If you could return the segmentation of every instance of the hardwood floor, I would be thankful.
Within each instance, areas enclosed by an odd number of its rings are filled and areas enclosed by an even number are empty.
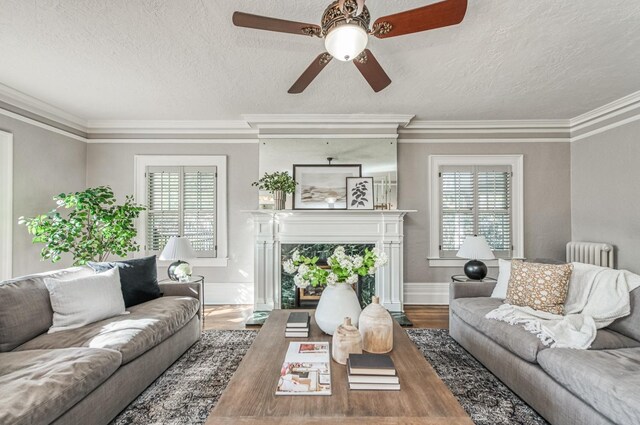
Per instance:
[[[229,330],[248,329],[243,325],[247,319],[252,313],[252,305],[207,305],[204,311],[205,316],[204,329]],[[448,328],[448,306],[439,306],[407,305],[404,312],[413,323],[415,328]]]

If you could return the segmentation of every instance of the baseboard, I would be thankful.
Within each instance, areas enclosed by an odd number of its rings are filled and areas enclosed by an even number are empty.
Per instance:
[[[404,305],[448,305],[449,301],[449,283],[404,283]]]
[[[238,282],[234,283],[222,282],[205,282],[204,299],[205,304],[253,304],[253,298],[254,287],[253,282]]]

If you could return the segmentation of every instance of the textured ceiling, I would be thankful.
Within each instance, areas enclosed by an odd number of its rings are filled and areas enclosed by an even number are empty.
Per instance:
[[[393,81],[391,86],[375,95],[352,64],[333,61],[302,95],[288,95],[286,91],[324,46],[322,40],[232,27],[231,16],[234,10],[317,23],[328,1],[310,0],[0,0],[0,82],[85,119],[167,119],[194,120],[239,119],[241,114],[276,113],[405,113],[429,120],[524,119],[571,118],[640,89],[640,0],[470,0],[466,19],[458,26],[384,40],[371,38],[369,46]],[[373,18],[427,4],[433,0],[367,0]]]

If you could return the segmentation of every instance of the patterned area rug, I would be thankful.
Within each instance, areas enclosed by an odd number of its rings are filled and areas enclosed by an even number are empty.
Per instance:
[[[203,424],[257,335],[256,331],[204,331],[201,339],[197,342],[159,378],[153,383],[134,401],[112,421],[111,425],[194,425]]]
[[[199,425],[204,423],[236,369],[257,335],[257,331],[205,331],[199,341],[150,386],[113,421],[110,425]],[[454,341],[449,336],[447,330],[421,329],[408,329],[408,334],[477,425],[542,425],[547,423]]]
[[[513,424],[532,425],[549,424],[465,350],[450,337],[447,330],[437,329],[408,329],[407,333],[433,367],[438,375],[449,388],[469,415],[477,425],[509,425]]]

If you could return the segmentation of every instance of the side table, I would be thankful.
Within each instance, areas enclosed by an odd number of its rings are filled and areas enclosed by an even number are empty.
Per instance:
[[[454,282],[497,282],[496,278],[490,277],[485,277],[484,279],[480,280],[471,279],[469,278],[465,275],[452,275],[451,277],[451,281]]]
[[[189,284],[200,284],[200,293],[202,298],[201,313],[202,318],[204,323],[205,311],[204,313],[205,303],[205,283],[204,276],[200,275],[193,275],[186,281],[175,281],[170,279],[166,279],[159,281],[162,283],[174,283],[178,284],[182,283]]]

